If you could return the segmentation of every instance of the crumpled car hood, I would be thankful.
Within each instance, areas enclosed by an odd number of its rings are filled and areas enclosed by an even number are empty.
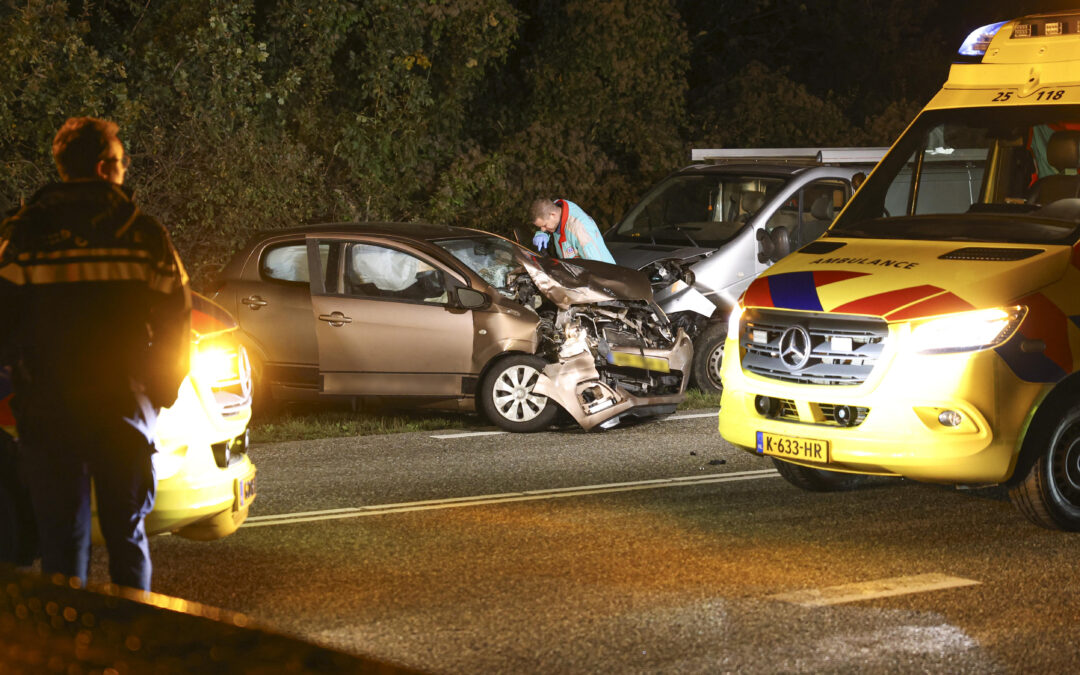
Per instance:
[[[527,272],[540,293],[561,309],[567,309],[574,305],[620,300],[651,302],[653,298],[652,289],[647,277],[638,271],[599,261],[583,259],[568,261],[535,255],[525,251],[517,251],[517,259]]]

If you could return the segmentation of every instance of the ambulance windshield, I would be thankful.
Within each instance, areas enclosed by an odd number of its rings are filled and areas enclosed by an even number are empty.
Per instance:
[[[938,239],[1041,244],[1075,242],[1080,216],[1080,106],[1039,105],[1007,108],[965,108],[924,112],[879,165],[829,231],[829,236],[919,239]]]

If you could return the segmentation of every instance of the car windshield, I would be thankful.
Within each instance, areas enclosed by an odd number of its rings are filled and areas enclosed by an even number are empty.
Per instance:
[[[621,223],[607,233],[606,238],[615,241],[627,241],[711,247],[719,247],[737,234],[749,220],[783,188],[785,180],[773,177],[704,173],[693,175],[679,175],[670,177],[656,186],[635,206]]]
[[[1046,244],[1075,242],[1080,218],[1080,177],[1076,174],[1080,161],[1080,106],[1039,105],[1004,108],[965,108],[924,112],[905,133],[858,192],[829,231],[829,236]]]
[[[441,240],[435,243],[471,269],[493,287],[501,291],[507,290],[509,272],[520,266],[514,255],[520,249],[513,243],[499,237],[479,235],[475,237]]]

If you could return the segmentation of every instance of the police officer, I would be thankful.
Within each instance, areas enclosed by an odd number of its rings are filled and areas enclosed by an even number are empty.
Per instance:
[[[43,570],[85,580],[89,570],[91,521],[90,486],[93,478],[99,522],[109,555],[109,571],[113,583],[144,590],[150,589],[151,561],[143,520],[153,506],[156,484],[151,458],[157,412],[174,401],[189,364],[190,294],[182,265],[165,229],[153,218],[141,213],[122,186],[129,161],[113,122],[87,117],[69,119],[56,134],[52,149],[61,182],[47,185],[0,225],[0,354],[8,349],[13,361],[14,412],[24,479],[33,501]]]

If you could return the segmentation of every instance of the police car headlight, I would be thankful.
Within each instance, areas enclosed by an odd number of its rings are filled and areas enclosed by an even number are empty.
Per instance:
[[[238,348],[217,344],[212,344],[204,346],[200,345],[194,350],[192,356],[192,376],[197,382],[208,385],[214,388],[220,388],[239,384],[241,379],[240,356]]]
[[[967,312],[935,318],[913,325],[909,343],[912,351],[925,354],[934,354],[984,350],[1002,344],[1014,335],[1028,310],[1024,305]]]

